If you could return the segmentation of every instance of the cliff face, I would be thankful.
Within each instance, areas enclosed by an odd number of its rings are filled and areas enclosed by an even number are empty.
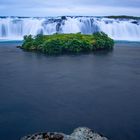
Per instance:
[[[23,138],[20,139],[23,140],[108,140],[108,139],[102,136],[97,133],[94,132],[88,128],[84,127],[80,127],[76,129],[75,129],[73,133],[71,135],[67,135],[62,133],[52,132],[54,133],[47,132],[43,133],[39,133],[23,137]]]

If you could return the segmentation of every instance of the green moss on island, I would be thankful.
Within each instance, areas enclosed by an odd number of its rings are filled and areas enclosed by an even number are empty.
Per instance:
[[[57,54],[74,53],[84,53],[91,52],[99,50],[109,50],[113,49],[114,43],[114,41],[106,35],[106,34],[102,32],[98,32],[91,35],[85,35],[80,33],[74,34],[63,34],[45,35],[38,35],[34,37],[30,36],[32,35],[26,36],[24,36],[24,40],[22,45],[21,48],[28,51],[37,51],[51,55],[53,54]]]

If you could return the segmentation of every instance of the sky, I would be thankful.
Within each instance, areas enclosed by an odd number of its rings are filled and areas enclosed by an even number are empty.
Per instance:
[[[82,16],[98,16],[117,15],[125,15],[136,16],[140,16],[140,0],[0,0],[0,16],[37,16],[41,17],[48,16],[61,16],[65,15]]]

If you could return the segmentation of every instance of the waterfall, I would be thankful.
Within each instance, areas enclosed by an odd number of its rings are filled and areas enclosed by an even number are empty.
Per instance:
[[[67,17],[63,19],[64,18],[58,17],[37,18],[32,18],[12,17],[1,17],[0,20],[0,40],[22,40],[24,35],[30,35],[28,34],[34,35],[41,34],[48,35],[56,33],[76,33],[80,32],[84,34],[91,34],[98,31],[102,31],[106,33],[110,37],[116,40],[117,40],[140,41],[140,20],[126,19],[115,19],[96,17]]]

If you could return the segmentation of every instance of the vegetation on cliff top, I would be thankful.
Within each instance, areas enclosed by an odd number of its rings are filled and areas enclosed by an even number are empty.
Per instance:
[[[50,55],[55,54],[74,53],[81,53],[92,52],[98,50],[110,50],[112,49],[114,45],[114,41],[105,34],[106,33],[100,32],[99,34],[99,32],[92,35],[84,35],[80,33],[74,34],[63,34],[45,35],[38,35],[34,37],[30,36],[32,35],[26,36],[24,36],[24,40],[22,45],[21,48],[28,51],[37,51],[45,53]]]
[[[139,20],[140,18],[140,17],[136,17],[132,16],[120,15],[122,16],[107,16],[107,18],[120,19],[130,19]]]

